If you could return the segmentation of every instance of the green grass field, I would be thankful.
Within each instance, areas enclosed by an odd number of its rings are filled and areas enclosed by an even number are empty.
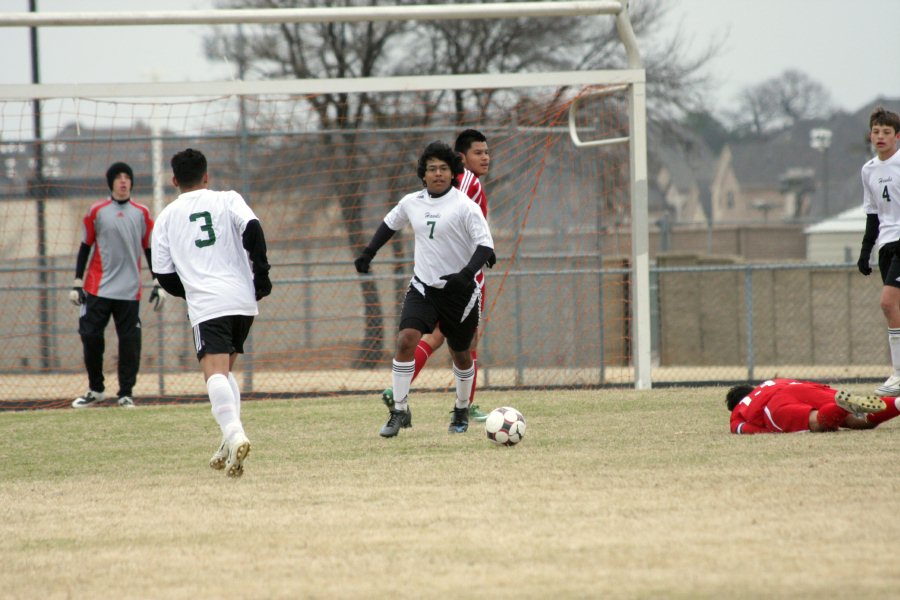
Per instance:
[[[730,436],[722,388],[693,389],[507,392],[479,393],[482,409],[509,404],[523,411],[529,426],[524,442],[513,448],[491,446],[478,423],[465,435],[447,435],[450,394],[413,395],[413,428],[388,441],[377,436],[387,414],[376,396],[243,403],[243,421],[254,447],[241,480],[230,480],[206,466],[220,436],[207,405],[0,413],[0,502],[4,529],[0,541],[0,598],[815,598],[892,598],[900,587],[896,551],[900,545],[900,473],[897,467],[900,421],[859,433]]]

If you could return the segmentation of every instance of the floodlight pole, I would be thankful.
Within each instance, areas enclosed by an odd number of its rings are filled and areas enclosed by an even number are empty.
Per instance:
[[[810,147],[822,153],[823,166],[822,170],[823,190],[823,211],[826,218],[829,214],[829,192],[828,169],[828,150],[831,146],[833,131],[826,128],[815,128],[810,131]]]

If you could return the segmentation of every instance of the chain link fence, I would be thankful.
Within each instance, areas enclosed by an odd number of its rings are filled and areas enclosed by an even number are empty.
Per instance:
[[[651,270],[653,369],[653,384],[720,384],[780,376],[832,381],[884,378],[890,364],[883,320],[877,306],[880,284],[875,277],[863,278],[848,264],[763,264],[667,265],[663,256]],[[625,259],[605,261],[585,255],[522,254],[506,272],[488,274],[486,323],[479,346],[480,388],[627,386],[633,382],[629,338],[629,271]],[[389,367],[400,304],[409,275],[393,273],[391,267],[409,267],[400,260],[386,262],[373,278],[382,307],[382,338],[363,345],[371,350],[365,361],[359,361],[364,312],[348,253],[346,275],[318,275],[317,270],[333,271],[333,263],[314,259],[274,265],[276,294],[291,301],[268,305],[263,301],[245,357],[240,360],[242,383],[249,397],[296,397],[311,394],[376,392],[389,383]],[[36,285],[34,269],[3,269],[2,318],[6,341],[0,348],[0,397],[7,407],[63,403],[83,386],[80,339],[77,334],[77,310],[64,299],[71,269],[69,264],[47,266],[45,285]],[[136,395],[147,402],[192,398],[201,387],[183,302],[172,298],[161,313],[155,313],[143,304],[143,357]],[[452,385],[447,352],[438,351],[415,385],[420,389],[446,389]],[[115,377],[116,340],[112,326],[107,331],[106,378]],[[50,328],[40,327],[40,318],[49,319]]]

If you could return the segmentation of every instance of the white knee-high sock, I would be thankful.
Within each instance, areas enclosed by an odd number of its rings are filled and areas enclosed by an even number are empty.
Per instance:
[[[888,334],[890,353],[894,375],[900,375],[900,329],[896,329],[888,328]]]
[[[408,396],[415,368],[415,360],[405,362],[394,359],[392,362],[392,384],[395,403],[395,410],[406,410],[408,403]]]
[[[469,405],[469,399],[471,395],[475,372],[474,362],[470,368],[463,370],[459,369],[454,363],[453,367],[453,371],[456,381],[456,388],[457,396],[455,404],[456,408],[467,408]]]
[[[218,373],[211,376],[207,381],[208,394],[211,402],[212,413],[220,427],[224,438],[229,439],[235,434],[243,431],[242,425],[236,414],[234,396],[226,376]]]
[[[236,417],[240,422],[241,416],[241,395],[238,383],[232,372],[229,372],[227,378],[232,390],[235,400],[236,413]]]

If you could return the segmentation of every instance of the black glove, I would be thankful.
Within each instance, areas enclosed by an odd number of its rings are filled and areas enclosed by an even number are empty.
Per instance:
[[[474,273],[467,267],[457,273],[439,277],[446,282],[443,290],[450,294],[456,294],[471,293],[475,288]]]
[[[370,264],[376,253],[368,248],[365,248],[360,255],[354,261],[354,265],[357,272],[361,274],[369,273],[370,269]]]
[[[486,263],[487,268],[493,268],[493,267],[496,263],[497,259],[496,255],[492,250],[491,254]]]
[[[869,263],[870,261],[871,249],[862,248],[860,255],[858,260],[857,265],[859,271],[862,275],[867,276],[873,272]]]
[[[272,289],[272,285],[267,272],[260,272],[255,274],[253,282],[254,284],[256,299],[258,301],[271,294]]]

